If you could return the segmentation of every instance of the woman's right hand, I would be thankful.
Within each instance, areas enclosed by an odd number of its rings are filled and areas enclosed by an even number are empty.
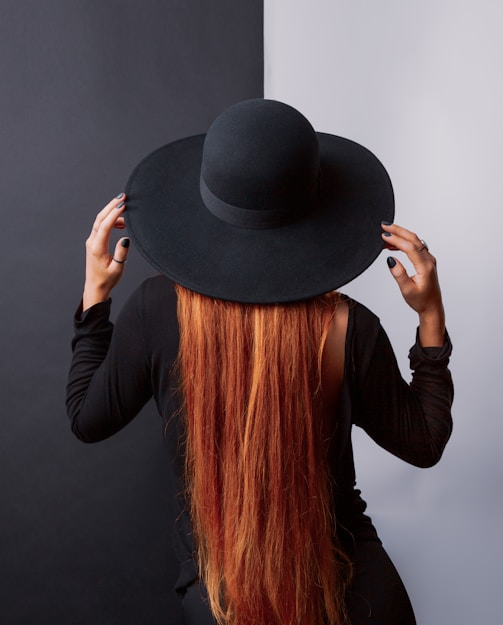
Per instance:
[[[396,281],[405,300],[419,315],[419,336],[422,347],[443,346],[445,338],[445,316],[436,267],[436,259],[429,251],[427,246],[417,235],[406,229],[395,224],[382,223],[382,227],[384,231],[382,235],[386,248],[390,250],[398,250],[405,253],[413,265],[416,273],[410,277],[405,268],[396,257],[388,257],[388,263],[391,272]]]
[[[86,242],[86,274],[83,298],[83,310],[86,310],[95,304],[107,300],[112,290],[119,281],[123,274],[128,252],[129,240],[126,236],[117,241],[113,255],[109,249],[111,233],[114,228],[125,229],[125,224],[122,214],[125,209],[125,194],[121,193],[104,207],[97,215],[90,234]]]

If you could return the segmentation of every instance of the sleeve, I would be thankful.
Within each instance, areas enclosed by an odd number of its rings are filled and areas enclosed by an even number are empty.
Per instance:
[[[68,379],[66,404],[72,430],[79,439],[85,442],[94,442],[102,440],[116,433],[133,419],[152,395],[149,364],[145,354],[141,313],[141,302],[140,291],[136,291],[128,301],[120,313],[115,326],[109,321],[111,300],[98,304],[83,313],[80,306],[74,321],[75,334],[72,343],[73,355]]]
[[[407,462],[419,467],[431,467],[439,461],[452,430],[451,408],[454,391],[448,364],[452,348],[448,333],[443,348],[421,348],[418,337],[409,354],[410,365],[413,372],[410,385],[402,377],[392,348],[384,329],[379,325],[365,369],[357,382],[356,395],[357,408],[354,423],[364,429],[377,444]]]

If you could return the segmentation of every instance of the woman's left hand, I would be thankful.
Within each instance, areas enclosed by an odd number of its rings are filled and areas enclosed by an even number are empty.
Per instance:
[[[125,209],[125,194],[122,193],[111,201],[98,213],[89,236],[86,242],[86,273],[83,300],[83,311],[97,303],[105,301],[109,298],[111,292],[122,276],[127,258],[129,243],[129,239],[125,236],[118,241],[112,255],[109,249],[111,233],[114,228],[125,229],[125,224],[122,214]]]

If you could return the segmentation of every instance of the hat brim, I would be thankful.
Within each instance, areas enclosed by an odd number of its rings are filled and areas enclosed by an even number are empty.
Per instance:
[[[199,184],[204,135],[192,136],[161,147],[142,160],[132,173],[126,186],[127,202],[125,217],[129,235],[145,259],[156,269],[174,281],[192,290],[211,297],[245,303],[281,303],[306,299],[339,288],[354,279],[370,266],[383,248],[381,220],[394,221],[394,199],[392,185],[385,168],[370,151],[353,141],[329,134],[317,133],[320,149],[320,204],[309,214],[292,223],[268,229],[250,229],[228,224],[212,214],[203,203],[199,190]]]

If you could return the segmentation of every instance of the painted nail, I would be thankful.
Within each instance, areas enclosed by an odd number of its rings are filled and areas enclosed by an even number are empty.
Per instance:
[[[396,264],[396,260],[392,257],[391,256],[387,257],[387,263],[389,268],[393,268]]]
[[[116,199],[121,199],[124,195],[124,193],[122,192],[116,196]]]
[[[391,237],[392,235],[391,233],[387,232],[383,232],[383,234],[382,232],[383,236],[387,237]]]
[[[385,226],[391,226],[392,224],[392,222],[386,221],[381,221],[381,224]]]
[[[130,239],[128,238],[124,238],[121,243],[122,247],[127,248],[129,247],[130,243]]]
[[[120,202],[116,207],[116,209],[121,209],[124,205],[125,204],[124,201]]]

